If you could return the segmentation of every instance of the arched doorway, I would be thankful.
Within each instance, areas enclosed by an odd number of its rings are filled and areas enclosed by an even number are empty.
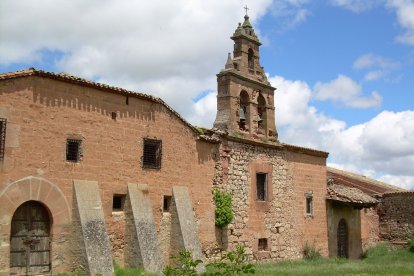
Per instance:
[[[342,218],[339,222],[337,232],[337,241],[338,257],[347,258],[348,258],[348,231],[346,221],[343,219]]]
[[[10,241],[10,275],[34,275],[46,273],[50,271],[50,217],[47,209],[39,201],[27,201],[18,207],[14,214],[12,219]]]

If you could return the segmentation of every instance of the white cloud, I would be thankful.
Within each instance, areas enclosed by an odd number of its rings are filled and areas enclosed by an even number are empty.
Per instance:
[[[357,108],[366,108],[381,106],[382,98],[377,91],[373,91],[370,96],[362,96],[362,89],[361,85],[357,83],[350,78],[344,75],[339,75],[337,78],[329,82],[325,83],[320,82],[316,83],[314,87],[316,99],[321,100],[330,100],[344,104],[345,106]]]
[[[47,57],[43,54],[51,50],[63,54],[57,58],[55,66],[60,70],[87,78],[160,96],[175,109],[185,116],[191,117],[194,111],[192,98],[203,91],[216,89],[215,75],[224,66],[228,51],[232,50],[232,42],[229,38],[237,27],[237,23],[243,20],[244,12],[240,0],[195,0],[191,1],[185,0],[168,1],[158,0],[147,1],[133,0],[112,1],[108,0],[71,0],[34,0],[5,0],[1,2],[0,17],[0,64],[4,65],[22,62],[29,63]],[[272,0],[247,1],[252,24],[270,8]]]
[[[371,54],[364,54],[357,58],[354,62],[353,67],[360,70],[368,70],[364,77],[365,81],[370,81],[377,80],[383,78],[388,75],[392,71],[400,67],[400,63],[391,59],[388,59],[377,55]]]
[[[284,31],[288,29],[292,28],[304,22],[311,14],[309,9],[305,8],[306,4],[308,4],[309,0],[279,0],[274,2],[271,8],[273,15],[281,22],[279,31]]]
[[[413,190],[414,190],[414,177],[412,176],[401,176],[387,175],[383,175],[383,176],[379,178],[379,180],[384,182],[393,184],[406,189]]]
[[[399,62],[376,55],[372,54],[364,54],[357,58],[353,64],[354,68],[359,69],[381,68],[382,69],[396,69],[400,66]]]
[[[214,122],[216,114],[217,108],[217,91],[211,92],[202,98],[195,102],[193,106],[193,113],[187,118],[194,124],[200,126],[212,126]]]
[[[310,104],[311,94],[314,93],[306,82],[287,80],[279,76],[270,78],[271,84],[277,87],[275,100],[276,110],[276,123],[281,141],[325,150],[330,152],[330,165],[342,169],[352,171],[406,188],[414,188],[414,143],[414,111],[410,110],[399,112],[384,111],[365,123],[351,126],[347,126],[345,122],[327,117]]]
[[[331,4],[335,6],[341,7],[349,10],[356,13],[360,13],[371,9],[379,5],[380,4],[382,4],[383,0],[330,0]]]
[[[395,10],[397,14],[398,22],[405,31],[405,33],[396,38],[398,41],[402,43],[414,45],[414,2],[411,0],[388,0],[387,5],[388,7]]]

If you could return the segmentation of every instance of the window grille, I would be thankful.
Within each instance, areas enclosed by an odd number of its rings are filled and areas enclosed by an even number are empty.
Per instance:
[[[126,195],[113,195],[113,202],[112,207],[113,211],[122,211],[124,210],[124,206]]]
[[[72,162],[79,162],[81,157],[81,140],[73,139],[67,139],[66,148],[66,160]]]
[[[157,169],[161,167],[162,147],[162,143],[160,140],[148,139],[144,139],[143,155],[142,162],[142,166],[145,168],[155,168]]]
[[[257,173],[256,176],[256,191],[257,197],[255,198],[259,201],[263,201],[267,200],[267,174],[263,173]]]
[[[4,160],[5,147],[6,129],[6,124],[7,120],[4,118],[0,118],[0,160]]]
[[[258,240],[258,251],[267,251],[268,249],[268,242],[267,238],[261,238],[259,239]]]

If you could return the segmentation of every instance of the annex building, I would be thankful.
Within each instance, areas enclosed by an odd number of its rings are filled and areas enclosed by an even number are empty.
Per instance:
[[[161,99],[145,94],[94,82],[64,73],[55,73],[34,69],[0,74],[0,275],[33,275],[77,271],[84,271],[90,274],[113,275],[113,260],[123,266],[142,267],[151,272],[159,272],[182,247],[191,250],[195,258],[211,260],[243,243],[251,260],[277,260],[301,258],[306,244],[321,250],[324,256],[359,258],[364,249],[386,239],[402,245],[414,231],[414,193],[361,176],[326,167],[328,153],[279,141],[275,116],[276,89],[268,81],[260,62],[260,43],[247,15],[233,33],[234,50],[218,75],[217,114],[213,129],[200,129],[191,125]],[[234,218],[226,228],[216,228],[213,188],[231,193]]]

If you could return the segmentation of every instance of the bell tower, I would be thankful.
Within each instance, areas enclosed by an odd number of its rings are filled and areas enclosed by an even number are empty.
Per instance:
[[[261,44],[249,20],[247,13],[244,17],[244,22],[239,24],[231,38],[234,42],[233,56],[229,53],[225,67],[217,76],[218,89],[217,102],[217,115],[214,123],[214,127],[222,130],[227,130],[230,135],[241,135],[245,138],[252,139],[259,139],[263,137],[272,141],[277,141],[277,133],[275,123],[274,92],[276,88],[272,87],[267,79],[263,68],[260,64],[259,48]]]

